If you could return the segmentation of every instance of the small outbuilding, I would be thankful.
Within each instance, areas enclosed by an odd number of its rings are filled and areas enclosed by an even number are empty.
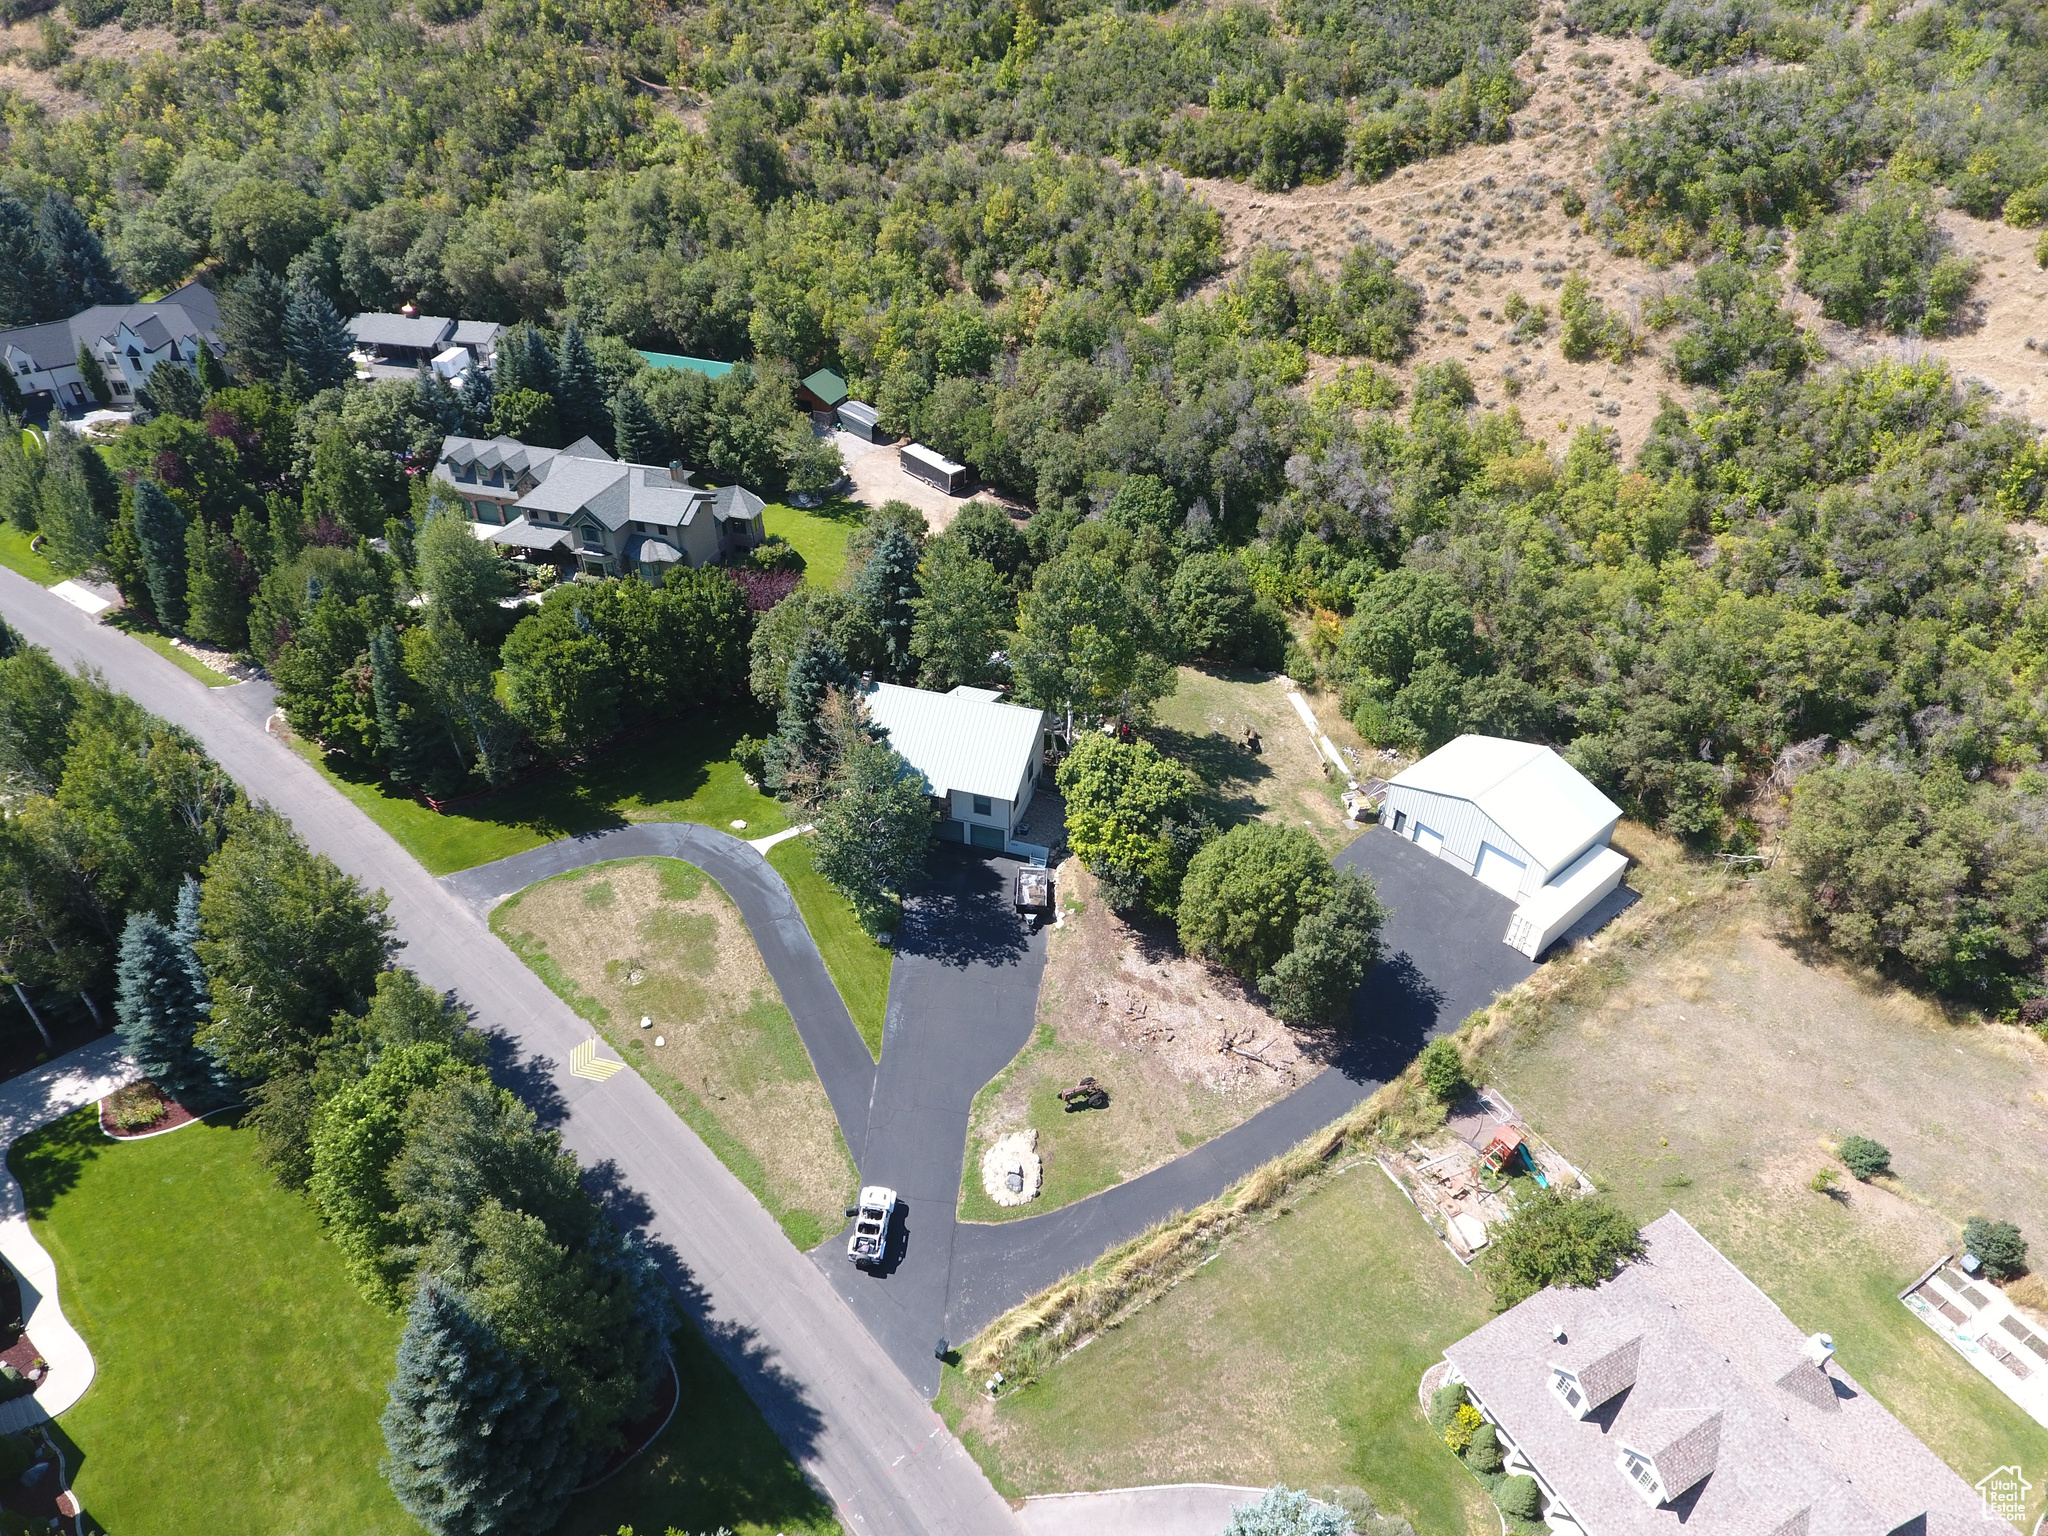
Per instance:
[[[820,369],[803,380],[797,388],[798,399],[809,411],[828,413],[835,411],[848,397],[846,382],[841,376],[829,369]]]
[[[921,444],[911,443],[899,449],[899,463],[905,472],[938,488],[950,495],[964,495],[968,479],[967,466],[948,459],[934,450]]]
[[[1480,882],[1520,904],[1505,941],[1532,958],[1619,884],[1627,858],[1607,846],[1621,810],[1556,752],[1542,745],[1466,734],[1401,772],[1387,786],[1380,814],[1382,826],[1469,873]]]
[[[885,438],[879,426],[877,408],[863,402],[848,399],[837,408],[836,417],[839,427],[867,441],[880,441]]]

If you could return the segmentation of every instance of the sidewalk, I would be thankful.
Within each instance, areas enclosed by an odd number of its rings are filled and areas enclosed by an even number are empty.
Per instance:
[[[1237,1507],[1265,1493],[1265,1489],[1211,1484],[1187,1484],[1029,1497],[1018,1517],[1027,1536],[1220,1536]]]
[[[90,1351],[60,1309],[55,1263],[31,1233],[20,1187],[10,1173],[0,1180],[0,1255],[19,1279],[25,1328],[51,1370],[36,1393],[0,1405],[0,1433],[17,1432],[53,1418],[77,1402],[90,1385],[95,1367]],[[134,1067],[122,1054],[118,1037],[109,1035],[36,1070],[0,1084],[0,1148],[10,1147],[17,1138],[71,1111],[102,1098],[135,1077]]]

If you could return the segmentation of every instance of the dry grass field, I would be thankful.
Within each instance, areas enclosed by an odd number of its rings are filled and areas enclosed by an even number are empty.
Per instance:
[[[644,858],[595,865],[541,882],[507,900],[492,913],[492,928],[649,1081],[763,1203],[798,1245],[809,1249],[835,1229],[858,1180],[830,1106],[792,1021],[737,909],[716,883],[682,860]]]

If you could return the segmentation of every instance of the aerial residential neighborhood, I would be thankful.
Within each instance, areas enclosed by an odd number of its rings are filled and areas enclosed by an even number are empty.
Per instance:
[[[1946,1536],[2048,1533],[2048,41],[2033,7],[1980,0],[1850,8],[1695,0],[959,6],[332,0],[18,0],[0,24],[0,1536]]]

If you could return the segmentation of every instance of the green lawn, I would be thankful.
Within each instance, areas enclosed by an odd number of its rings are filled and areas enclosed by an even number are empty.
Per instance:
[[[805,579],[821,587],[834,587],[843,573],[846,562],[845,548],[849,535],[860,526],[866,509],[844,499],[834,499],[818,509],[805,510],[778,503],[767,505],[763,519],[764,533],[782,537],[804,558]]]
[[[308,742],[298,746],[334,785],[436,876],[488,863],[566,836],[641,821],[695,821],[728,830],[734,818],[748,822],[743,836],[756,837],[784,829],[789,821],[775,801],[747,784],[742,769],[730,759],[733,743],[742,735],[771,728],[766,720],[735,706],[682,719],[620,747],[583,766],[557,771],[446,814],[438,813],[339,754],[322,754]]]
[[[44,557],[30,549],[31,536],[10,524],[0,525],[0,564],[5,566],[41,585],[50,586],[63,579]]]
[[[216,1123],[124,1145],[106,1140],[88,1109],[17,1142],[9,1162],[27,1195],[33,1230],[58,1263],[65,1309],[94,1352],[97,1375],[85,1398],[63,1416],[57,1433],[91,1522],[110,1533],[207,1531],[208,1536],[421,1536],[421,1529],[395,1502],[377,1468],[383,1447],[379,1421],[403,1320],[362,1300],[304,1200],[279,1188],[257,1158],[254,1136]],[[840,1528],[724,1365],[689,1325],[674,1338],[682,1401],[666,1433],[620,1476],[574,1505],[559,1536],[612,1536],[629,1521],[645,1536],[728,1527],[738,1536],[827,1536]]]
[[[108,1532],[206,1531],[215,1536],[418,1534],[376,1470],[383,1446],[378,1423],[402,1321],[361,1299],[304,1201],[278,1188],[256,1157],[255,1136],[215,1123],[125,1145],[107,1141],[87,1108],[15,1144],[10,1164],[23,1185],[35,1234],[57,1261],[64,1309],[93,1350],[97,1374],[87,1394],[61,1421],[78,1490],[92,1519]]]
[[[214,670],[179,648],[144,620],[122,608],[107,615],[102,621],[152,649],[190,675],[210,687],[231,686],[235,680]]]
[[[734,1536],[838,1536],[842,1529],[825,1500],[809,1485],[730,1372],[691,1327],[675,1335],[675,1356],[681,1381],[681,1399],[673,1421],[647,1452],[595,1492],[576,1501],[556,1536],[614,1536],[626,1524],[642,1536],[661,1536],[668,1530],[709,1533],[725,1527]]]
[[[1191,1481],[1366,1488],[1382,1510],[1407,1516],[1425,1536],[1490,1536],[1500,1528],[1484,1491],[1440,1443],[1419,1411],[1416,1384],[1443,1349],[1491,1315],[1484,1290],[1435,1239],[1376,1165],[1362,1161],[1227,1245],[1214,1261],[1014,1395],[991,1406],[955,1368],[947,1370],[938,1405],[1006,1495]]]
[[[786,840],[769,851],[768,860],[787,883],[828,970],[871,1053],[878,1060],[881,1053],[893,951],[879,944],[862,929],[849,903],[813,869],[813,845],[806,836]]]

